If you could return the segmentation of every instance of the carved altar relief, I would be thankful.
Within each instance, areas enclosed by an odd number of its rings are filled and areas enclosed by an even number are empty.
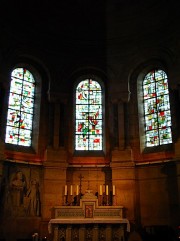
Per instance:
[[[11,174],[8,176],[4,177],[6,189],[5,188],[3,193],[1,189],[0,195],[2,195],[1,200],[1,206],[2,214],[10,217],[13,216],[19,217],[34,216],[40,216],[40,200],[39,179],[37,173],[33,174],[33,178],[30,174],[30,169],[26,168],[22,169],[12,168],[6,173],[10,172]]]
[[[23,198],[26,192],[27,184],[25,178],[25,177],[21,171],[18,171],[14,176],[10,184],[11,191],[12,197],[12,206],[19,207],[23,204]]]
[[[93,205],[85,205],[85,218],[93,218]]]

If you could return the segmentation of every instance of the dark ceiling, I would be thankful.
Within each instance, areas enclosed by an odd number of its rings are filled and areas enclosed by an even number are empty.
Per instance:
[[[49,51],[55,51],[59,46],[67,48],[90,48],[96,46],[96,50],[103,48],[109,44],[119,45],[127,47],[128,44],[133,41],[134,43],[145,42],[150,40],[154,41],[172,37],[174,33],[180,32],[179,24],[180,26],[179,1],[177,0],[124,0],[76,0],[70,1],[66,0],[52,1],[43,0],[21,1],[13,1],[3,0],[1,6],[1,13],[0,17],[1,23],[1,44],[7,44],[13,40],[15,44],[26,44]]]

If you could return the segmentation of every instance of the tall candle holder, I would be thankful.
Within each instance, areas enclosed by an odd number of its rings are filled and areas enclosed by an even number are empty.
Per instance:
[[[106,195],[106,206],[109,206],[109,195]]]
[[[114,194],[112,198],[113,200],[112,199],[113,203],[113,204],[111,205],[116,206],[116,196]]]
[[[68,195],[64,195],[64,205],[68,205]]]
[[[73,185],[70,185],[70,204],[72,207],[73,203]]]
[[[100,194],[99,197],[99,205],[102,206],[102,194]]]
[[[67,205],[68,203],[68,198],[67,185],[65,185],[64,194],[64,205]]]

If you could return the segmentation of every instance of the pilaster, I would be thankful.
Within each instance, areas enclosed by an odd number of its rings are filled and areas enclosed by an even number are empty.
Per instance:
[[[107,223],[106,230],[106,240],[112,240],[112,229],[111,225],[108,225]]]
[[[79,230],[79,240],[85,240],[85,227],[86,226],[82,225]]]
[[[66,241],[71,241],[72,239],[72,225],[68,225],[66,231]]]
[[[93,241],[98,241],[98,237],[99,229],[98,224],[96,225],[94,225],[93,232]]]

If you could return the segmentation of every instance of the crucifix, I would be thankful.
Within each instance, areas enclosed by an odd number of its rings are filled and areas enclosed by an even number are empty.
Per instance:
[[[79,187],[79,191],[81,195],[82,187],[82,179],[84,178],[80,173],[79,178],[80,182]]]

